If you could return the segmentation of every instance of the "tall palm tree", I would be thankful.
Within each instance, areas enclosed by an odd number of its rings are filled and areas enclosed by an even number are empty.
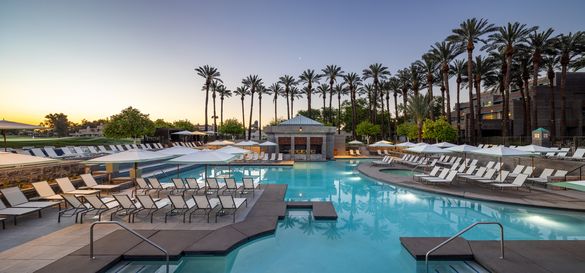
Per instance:
[[[561,99],[560,106],[561,104],[560,130],[561,136],[566,135],[567,130],[566,117],[566,90],[567,70],[570,62],[582,52],[585,36],[585,32],[579,32],[566,34],[561,34],[556,37],[555,36],[554,47],[560,57],[561,72],[560,87],[559,91]]]
[[[560,68],[560,56],[554,51],[550,51],[550,53],[544,56],[543,61],[545,66],[547,70],[547,77],[549,81],[550,99],[550,116],[549,120],[550,124],[550,129],[551,141],[553,144],[556,140],[557,129],[556,122],[555,93],[556,93],[555,88],[555,70]]]
[[[466,63],[464,60],[460,59],[455,59],[457,60],[454,60],[450,67],[450,69],[456,76],[456,101],[457,107],[456,111],[457,121],[457,135],[459,141],[459,139],[461,128],[460,97],[460,90],[461,84],[463,80],[462,76],[465,72],[466,67]],[[469,102],[470,100],[470,104],[472,104],[472,99],[470,96]]]
[[[482,81],[488,80],[492,82],[497,81],[497,75],[496,71],[497,67],[497,64],[493,58],[488,57],[484,57],[480,55],[475,57],[475,62],[473,63],[473,67],[472,74],[474,78],[471,82],[467,83],[475,85],[476,95],[476,101],[477,121],[473,130],[477,131],[476,136],[481,138],[482,134],[481,130],[482,126],[481,105],[481,91]],[[471,105],[472,100],[470,100]]]
[[[336,84],[334,90],[335,94],[337,94],[338,105],[337,114],[337,120],[336,124],[338,133],[339,135],[341,131],[341,96],[343,95],[347,95],[348,91],[349,91],[344,85],[344,83],[338,83],[340,84]]]
[[[283,89],[278,82],[276,83],[274,83],[268,88],[273,96],[274,112],[274,120],[277,121],[278,121],[277,109],[277,102],[278,96],[282,94],[283,93]]]
[[[221,82],[220,78],[220,74],[217,68],[212,67],[208,65],[203,65],[205,66],[199,67],[195,69],[197,75],[202,77],[206,80],[205,81],[204,87],[206,92],[205,105],[205,131],[209,131],[208,124],[208,108],[209,94],[209,90],[213,81],[219,80]]]
[[[352,139],[356,139],[357,135],[356,134],[356,117],[357,119],[356,112],[357,108],[356,107],[356,95],[358,87],[361,85],[361,79],[358,75],[357,73],[347,73],[343,78],[344,78],[344,82],[348,87],[350,93],[350,97],[352,110],[352,119],[351,117],[352,122],[351,126],[352,132]]]
[[[217,81],[213,81],[211,85],[212,93],[213,114],[212,118],[213,120],[213,126],[214,136],[217,140],[218,133],[217,135],[217,123],[216,104],[216,93],[219,85],[221,85],[221,83],[220,82],[216,80]]]
[[[327,78],[329,81],[330,96],[329,99],[329,113],[332,114],[332,98],[334,94],[334,85],[336,82],[338,77],[342,77],[345,72],[339,66],[335,65],[327,65],[324,69],[320,70],[323,72],[323,76]],[[328,117],[330,123],[334,122],[333,121],[331,116]]]
[[[424,96],[420,95],[413,95],[409,96],[408,101],[406,106],[405,104],[405,109],[414,120],[417,125],[418,131],[418,142],[422,142],[423,126],[424,121],[429,115],[431,108],[428,102],[430,99]]]
[[[297,98],[302,98],[303,96],[303,90],[301,90],[295,86],[292,86],[290,89],[290,94],[291,103],[290,107],[291,111],[291,118],[294,117],[294,100]]]
[[[431,53],[427,53],[422,56],[421,60],[417,60],[415,63],[426,73],[426,87],[428,91],[431,95],[430,97],[432,100],[433,94],[433,86],[435,81],[433,76],[436,72],[438,67],[438,63],[436,59]],[[432,110],[429,117],[434,120],[434,115]]]
[[[230,98],[232,95],[232,91],[227,89],[223,84],[218,87],[217,92],[219,93],[220,97],[220,126],[223,126],[223,119],[224,101],[226,98]]]
[[[509,109],[510,87],[512,72],[511,70],[513,57],[519,47],[523,47],[527,46],[527,38],[529,34],[537,29],[537,27],[528,27],[524,24],[520,24],[518,21],[513,23],[507,23],[507,25],[498,27],[497,31],[488,36],[488,41],[491,43],[483,47],[485,48],[492,49],[501,48],[503,49],[506,57],[506,70],[504,80],[504,109],[503,116],[504,126],[502,129],[502,134],[506,145],[507,141],[509,124],[509,119],[508,115]]]
[[[365,80],[370,78],[373,79],[373,95],[372,93],[373,98],[377,98],[380,87],[380,81],[386,79],[390,76],[390,72],[387,67],[384,66],[380,63],[375,63],[368,66],[368,68],[363,70],[362,73],[363,79]],[[376,103],[373,104],[371,120],[373,124],[376,122],[376,114],[377,110]]]
[[[363,85],[362,90],[362,94],[367,96],[368,107],[370,118],[370,122],[374,122],[371,120],[373,120],[372,116],[375,115],[374,108],[375,103],[376,105],[376,100],[374,96],[375,89],[374,85],[370,83],[367,83]]]
[[[394,101],[394,105],[395,119],[398,119],[399,116],[398,111],[398,106],[397,97],[400,92],[401,94],[401,81],[397,76],[393,76],[387,81],[388,87],[389,90],[393,92]],[[433,94],[430,92],[426,94]]]
[[[497,31],[495,25],[491,24],[490,25],[486,19],[469,18],[462,22],[458,28],[452,30],[453,34],[448,37],[448,40],[464,44],[467,52],[467,75],[473,80],[472,72],[473,54],[476,42],[486,42],[481,37],[492,32]],[[470,122],[473,124],[475,120],[472,102],[470,105]],[[469,88],[468,94],[471,102],[473,85],[469,84],[468,88]],[[477,142],[476,135],[472,129],[473,134],[471,135],[472,143],[476,144]]]
[[[291,119],[290,103],[289,98],[290,100],[290,88],[296,86],[297,84],[294,77],[289,75],[285,75],[279,78],[279,83],[283,85],[284,87],[284,91],[286,99],[287,105],[287,119]]]
[[[257,75],[249,75],[244,79],[242,80],[242,84],[246,85],[249,89],[251,98],[250,107],[249,125],[248,128],[248,135],[247,139],[249,140],[251,139],[252,127],[253,106],[254,100],[254,94],[263,83],[262,84],[262,79]]]
[[[316,73],[315,70],[310,69],[306,69],[308,70],[303,71],[301,75],[300,74],[299,79],[301,83],[305,83],[307,88],[306,90],[308,107],[308,111],[310,114],[311,110],[311,96],[313,89],[313,84],[315,83],[319,83],[319,81],[321,77],[321,75]]]
[[[442,73],[443,87],[444,85],[447,101],[445,107],[446,107],[447,121],[451,124],[451,109],[450,98],[449,79],[450,75],[449,70],[449,66],[450,62],[463,52],[463,47],[458,43],[446,42],[444,41],[439,43],[435,43],[432,47],[431,51],[436,58],[437,58],[441,65],[440,69]]]
[[[326,98],[327,94],[330,90],[330,89],[329,85],[325,84],[320,84],[316,89],[317,93],[322,97],[323,103],[322,118],[324,123],[326,120],[327,107],[326,104]],[[331,92],[330,99],[332,95],[333,97],[333,92],[332,94]]]
[[[530,62],[531,55],[527,48],[522,48],[518,50],[515,63],[517,71],[516,70],[519,89],[523,100],[524,122],[523,124],[524,134],[526,136],[530,135],[532,130],[531,103],[531,98],[529,90],[529,82],[531,71],[530,66],[531,60]]]
[[[259,106],[258,127],[258,140],[261,140],[262,136],[261,137],[262,127],[262,95],[265,94],[270,95],[270,91],[262,84],[259,84],[257,90],[259,102]]]
[[[541,69],[542,57],[543,52],[550,50],[552,45],[552,35],[554,31],[551,27],[546,30],[542,31],[535,31],[528,35],[528,40],[529,48],[532,53],[532,79],[533,77],[532,86],[532,103],[531,107],[532,111],[531,115],[532,125],[531,127],[534,129],[538,126],[537,117],[538,119],[538,112],[536,108],[536,103],[535,99],[539,73]]]
[[[244,85],[240,86],[242,87],[237,87],[235,91],[234,92],[235,95],[240,96],[241,103],[242,117],[242,125],[244,129],[244,139],[245,137],[245,131],[246,127],[245,116],[245,111],[244,104],[245,96],[249,95],[249,90],[248,86]]]
[[[407,69],[402,69],[397,71],[397,75],[399,80],[400,86],[400,93],[403,99],[403,115],[406,120],[407,115],[406,106],[408,98],[409,91],[411,87],[410,82],[410,71]]]

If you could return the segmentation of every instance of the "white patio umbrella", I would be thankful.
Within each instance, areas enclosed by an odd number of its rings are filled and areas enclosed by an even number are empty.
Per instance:
[[[412,147],[417,145],[415,143],[409,142],[408,141],[406,142],[401,143],[394,145],[397,147]]]
[[[520,150],[503,146],[500,146],[496,147],[483,149],[479,149],[472,151],[471,152],[471,153],[491,156],[498,157],[499,159],[500,165],[503,157],[519,156],[517,157],[526,156],[534,156],[534,153]],[[501,173],[501,167],[500,169],[500,175]]]
[[[530,144],[532,145],[518,146],[516,149],[529,152],[537,153],[541,153],[557,152],[557,150],[546,147]]]
[[[348,145],[364,145],[364,143],[360,141],[356,140],[354,140],[349,142],[348,141]]]
[[[250,141],[244,141],[234,144],[237,146],[255,146],[259,145],[259,143],[254,141],[248,140]]]
[[[118,164],[125,163],[133,163],[134,174],[137,174],[138,167],[138,163],[148,162],[167,159],[174,157],[176,155],[163,154],[156,152],[142,150],[138,150],[134,149],[118,153],[91,159],[86,161],[86,163],[114,163]]]
[[[458,145],[447,142],[439,142],[441,143],[431,144],[434,146],[441,148],[448,148],[457,146]]]
[[[3,119],[4,120],[0,120],[0,130],[3,137],[4,145],[4,149],[6,153],[7,149],[6,130],[20,130],[41,129],[45,128],[45,127],[34,125],[30,125],[28,124],[9,121],[7,121]]]
[[[184,130],[185,131],[181,131],[172,133],[170,134],[177,135],[190,136],[194,134],[190,131]]]
[[[461,144],[463,145],[452,146],[454,147],[447,148],[444,150],[450,150],[448,151],[463,153],[464,155],[464,162],[467,161],[466,158],[467,153],[473,151],[480,149],[478,147],[465,144]]]
[[[430,145],[428,143],[424,142],[418,142],[420,143],[416,143],[415,146],[428,145]]]
[[[168,148],[166,148],[155,152],[157,153],[167,155],[173,155],[177,156],[184,155],[196,152],[198,152],[199,151],[195,149],[182,146],[177,146]]]
[[[234,145],[235,143],[236,142],[225,140],[220,141],[225,145]]]
[[[265,142],[259,144],[260,147],[264,147],[277,146],[277,144],[273,142],[269,141],[265,141]]]
[[[417,145],[417,146],[406,149],[407,151],[416,153],[431,154],[436,154],[448,153],[452,152],[445,149],[442,149],[433,145]]]
[[[0,152],[0,167],[21,166],[39,164],[45,163],[58,162],[58,160],[53,159],[27,155],[17,154],[6,152]]]
[[[376,143],[368,145],[369,147],[373,147],[386,148],[394,147],[395,145],[388,143]]]
[[[207,178],[208,165],[216,165],[227,164],[235,159],[235,155],[215,150],[206,150],[178,157],[167,161],[168,163],[175,164],[205,164],[205,178]]]
[[[226,146],[216,150],[218,151],[226,153],[235,155],[239,155],[249,153],[251,153],[251,151],[246,149],[238,148],[240,147],[230,146]]]
[[[191,135],[202,136],[206,136],[207,134],[203,132],[195,131],[191,132],[193,134]]]
[[[206,144],[209,146],[224,146],[228,144],[226,144],[222,141],[216,140],[208,143]]]

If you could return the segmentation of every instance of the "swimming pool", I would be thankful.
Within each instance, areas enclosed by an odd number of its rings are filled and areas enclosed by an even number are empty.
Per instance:
[[[258,239],[238,248],[225,257],[185,257],[175,264],[175,272],[237,273],[244,272],[392,272],[411,273],[416,272],[416,265],[413,258],[401,247],[399,236],[450,236],[475,221],[499,221],[505,226],[507,239],[534,240],[542,239],[555,240],[585,239],[585,233],[582,229],[585,224],[585,214],[581,213],[550,210],[476,201],[439,195],[407,189],[381,183],[360,175],[354,168],[360,162],[352,161],[331,161],[316,163],[295,163],[295,167],[232,167],[233,176],[237,178],[244,176],[257,178],[263,183],[280,183],[289,185],[286,196],[287,200],[321,200],[333,202],[339,217],[338,221],[315,221],[303,211],[289,211],[289,216],[280,222],[274,235]],[[463,236],[470,239],[499,239],[497,227],[480,226]],[[201,168],[182,173],[183,177],[199,176],[203,172]],[[228,167],[210,170],[210,175],[221,175],[228,173]],[[142,262],[134,262],[135,266],[143,266]]]

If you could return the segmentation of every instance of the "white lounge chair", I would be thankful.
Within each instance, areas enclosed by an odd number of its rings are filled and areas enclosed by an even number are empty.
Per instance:
[[[150,195],[136,195],[137,200],[138,200],[141,205],[134,215],[134,219],[140,212],[144,211],[148,211],[147,216],[150,216],[150,223],[153,223],[153,218],[156,212],[158,212],[170,204],[169,200],[165,198],[157,201],[153,199]]]
[[[60,195],[56,194],[47,181],[39,181],[41,182],[37,182],[31,183],[33,187],[39,196],[35,198],[31,198],[31,200],[37,200],[58,201],[62,201],[63,199]]]
[[[96,190],[113,191],[118,189],[122,185],[104,184],[98,184],[95,179],[91,174],[82,174],[79,176],[83,179],[82,180],[86,186],[85,188]]]
[[[17,225],[17,217],[26,215],[37,212],[40,219],[41,215],[41,209],[39,208],[7,208],[3,201],[1,199],[0,202],[0,215],[12,217],[14,225]]]
[[[519,189],[524,186],[524,184],[528,176],[524,174],[521,174],[517,176],[512,183],[495,183],[491,184],[492,186],[501,190],[503,190],[507,188],[514,189]]]
[[[483,179],[475,180],[475,181],[483,184],[498,183],[504,183],[508,176],[510,172],[508,171],[503,170],[503,171],[498,172],[498,174],[495,179]]]
[[[233,221],[235,224],[235,219],[237,210],[244,204],[247,208],[247,199],[245,198],[235,198],[231,195],[221,195],[217,196],[219,197],[221,207],[221,211],[226,214],[232,213],[233,217]],[[216,223],[217,221],[217,214],[216,216]]]
[[[37,208],[42,209],[54,206],[60,204],[60,202],[46,201],[29,201],[26,197],[20,190],[18,187],[12,187],[6,188],[0,190],[4,197],[11,207],[16,208]]]
[[[45,155],[43,151],[39,148],[34,148],[30,150],[34,156],[41,157],[47,157],[47,155]]]
[[[548,177],[553,175],[552,174],[556,170],[547,168],[543,170],[539,176],[540,177],[531,178],[526,179],[534,183],[548,183]]]
[[[429,183],[432,184],[451,184],[454,180],[458,172],[450,170],[446,178],[442,179],[443,178],[423,178],[423,182]]]
[[[64,194],[81,195],[86,195],[99,194],[101,190],[88,190],[76,189],[68,177],[63,177],[65,178],[57,178],[56,181],[59,187]]]

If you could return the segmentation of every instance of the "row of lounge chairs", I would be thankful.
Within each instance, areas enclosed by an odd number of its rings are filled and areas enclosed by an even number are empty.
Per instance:
[[[391,154],[387,151],[389,150],[377,150],[377,154],[380,156],[387,156]]]
[[[198,141],[196,142],[173,142],[170,144],[174,147],[180,146],[192,148],[197,148],[204,145],[202,142]]]
[[[362,156],[362,154],[361,154],[359,149],[354,149],[356,150],[350,149],[348,151],[350,156]]]
[[[157,143],[152,144],[146,143],[148,144],[130,144],[108,145],[108,149],[105,145],[91,146],[70,146],[58,148],[48,146],[43,148],[17,149],[16,152],[21,154],[38,156],[39,157],[46,157],[58,159],[65,159],[84,158],[108,154],[137,149],[142,150],[155,150],[164,148],[163,144]]]
[[[577,148],[571,155],[571,148],[564,148],[552,147],[550,148],[557,151],[555,151],[546,153],[545,156],[551,158],[557,159],[580,160],[585,160],[585,148]],[[500,145],[479,144],[478,147],[481,148],[488,148],[502,146]],[[510,148],[516,148],[519,146],[515,146],[511,145]]]
[[[238,158],[238,160],[243,161],[283,161],[283,154],[281,153],[269,153],[261,152],[260,154],[256,153],[250,153],[242,155]]]

